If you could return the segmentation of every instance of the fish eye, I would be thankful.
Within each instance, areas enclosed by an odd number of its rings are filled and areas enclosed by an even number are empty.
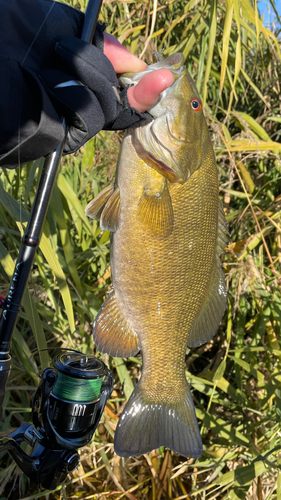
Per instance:
[[[194,97],[195,98],[191,98],[191,101],[190,101],[192,109],[196,112],[199,112],[202,108],[201,101],[200,103],[199,99]]]

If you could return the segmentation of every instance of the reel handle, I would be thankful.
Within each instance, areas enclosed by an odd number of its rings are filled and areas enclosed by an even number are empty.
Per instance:
[[[76,449],[71,451],[63,449],[54,450],[44,447],[37,439],[36,432],[33,426],[29,424],[23,424],[20,428],[5,438],[1,439],[0,444],[0,451],[8,451],[14,460],[21,469],[30,479],[30,480],[46,489],[53,490],[65,480],[66,476],[76,468],[79,463],[79,455]],[[22,450],[20,445],[23,441],[34,447],[30,456]]]

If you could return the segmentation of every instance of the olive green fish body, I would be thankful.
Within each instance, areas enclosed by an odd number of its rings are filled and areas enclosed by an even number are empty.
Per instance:
[[[217,171],[215,159],[205,120],[201,111],[197,112],[194,119],[190,100],[199,98],[191,77],[183,73],[168,92],[154,113],[154,122],[130,129],[126,134],[119,157],[115,187],[101,217],[104,227],[113,212],[118,222],[109,223],[112,230],[111,262],[114,290],[106,301],[95,322],[94,337],[99,349],[114,356],[134,355],[140,348],[143,358],[142,376],[119,420],[115,438],[115,451],[122,456],[139,455],[164,445],[185,456],[196,457],[202,454],[202,444],[193,404],[185,375],[185,355],[187,346],[199,345],[211,339],[217,329],[225,307],[226,293],[220,258],[225,241],[226,230],[223,213],[219,204]],[[93,207],[87,210],[93,216]],[[99,203],[94,201],[94,210]]]
[[[200,312],[208,291],[212,289],[211,283],[216,255],[218,224],[218,185],[216,168],[210,168],[211,161],[205,160],[205,164],[184,184],[175,184],[169,186],[173,209],[173,230],[169,236],[156,238],[146,230],[146,226],[139,221],[139,203],[142,193],[131,186],[144,186],[145,177],[151,175],[151,169],[142,162],[134,162],[134,154],[129,135],[123,149],[124,160],[121,154],[117,181],[120,189],[121,221],[118,231],[113,234],[111,264],[116,299],[126,312],[126,316],[139,339],[144,361],[149,360],[149,370],[157,365],[156,371],[162,380],[165,372],[165,379],[172,379],[176,369],[174,365],[180,366],[180,373],[184,365],[184,354],[187,346],[188,334],[195,319]],[[162,347],[171,360],[171,370],[168,375],[165,358],[158,353]],[[141,376],[145,377],[145,365]],[[211,160],[214,152],[210,149]]]

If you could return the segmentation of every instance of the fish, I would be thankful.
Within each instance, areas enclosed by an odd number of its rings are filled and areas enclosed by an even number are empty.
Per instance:
[[[211,340],[218,328],[226,307],[227,291],[221,260],[228,236],[224,212],[220,202],[216,160],[201,102],[195,83],[185,67],[183,54],[177,53],[148,66],[146,71],[127,78],[127,83],[135,84],[149,71],[166,68],[172,71],[176,81],[161,94],[159,100],[149,111],[152,118],[127,130],[119,154],[115,181],[88,204],[85,214],[99,220],[102,230],[111,230],[111,267],[113,288],[103,304],[96,318],[93,329],[94,341],[99,351],[115,357],[135,356],[141,350],[143,363],[141,376],[120,417],[115,434],[114,447],[117,454],[124,457],[144,455],[163,445],[184,457],[198,458],[202,453],[202,441],[191,394],[185,374],[185,358],[187,349],[198,346]]]

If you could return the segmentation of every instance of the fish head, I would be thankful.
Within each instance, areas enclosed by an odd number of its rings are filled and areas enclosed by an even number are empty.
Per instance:
[[[169,70],[173,73],[175,80],[173,84],[161,93],[156,104],[148,110],[154,120],[136,126],[131,129],[132,141],[137,152],[141,159],[173,183],[184,183],[200,166],[206,157],[208,132],[202,108],[202,103],[195,84],[192,78],[184,66],[184,56],[180,52],[169,56],[166,60],[160,61],[147,67],[145,71],[121,81],[135,85],[142,77],[149,72],[164,68]]]

